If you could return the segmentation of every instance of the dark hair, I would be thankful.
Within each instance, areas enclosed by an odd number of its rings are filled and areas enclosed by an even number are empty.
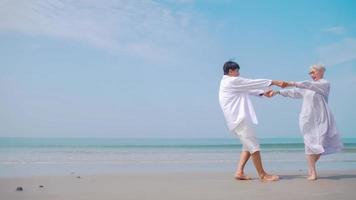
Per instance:
[[[232,61],[228,61],[226,62],[225,62],[223,67],[224,75],[227,75],[228,74],[230,69],[233,70],[237,70],[235,69],[239,70],[240,68],[238,64],[236,62]]]

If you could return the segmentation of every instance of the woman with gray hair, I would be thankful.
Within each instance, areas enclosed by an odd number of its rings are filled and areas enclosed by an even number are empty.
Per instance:
[[[295,87],[290,89],[285,89],[278,91],[274,91],[271,95],[279,94],[285,97],[295,98],[299,98],[303,99],[302,107],[299,119],[299,125],[303,136],[309,169],[309,173],[308,180],[317,180],[317,174],[315,165],[321,155],[329,154],[338,152],[342,150],[343,145],[340,139],[340,135],[336,127],[336,123],[328,105],[328,99],[330,88],[330,83],[322,77],[324,77],[325,69],[323,65],[317,64],[310,67],[309,75],[310,75],[313,81],[292,82],[288,82],[288,86]]]

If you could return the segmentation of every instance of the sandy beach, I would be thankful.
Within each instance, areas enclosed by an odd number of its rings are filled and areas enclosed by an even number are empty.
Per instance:
[[[262,183],[256,177],[256,172],[251,161],[246,164],[246,174],[255,179],[250,181],[239,181],[232,179],[241,146],[234,144],[230,139],[182,140],[118,140],[106,139],[101,140],[87,139],[3,139],[0,151],[0,200],[84,200],[113,199],[144,200],[142,199],[163,200],[203,200],[258,199],[276,200],[309,199],[321,200],[354,199],[356,195],[356,146],[354,140],[347,140],[345,151],[338,154],[329,155],[321,158],[318,167],[319,177],[317,181],[306,181],[307,167],[305,159],[303,144],[295,140],[290,141],[277,139],[262,142],[264,150],[262,154],[265,168],[268,172],[280,175],[281,180],[276,182]],[[23,187],[23,191],[15,191],[19,187]]]
[[[276,182],[263,183],[256,179],[249,181],[236,181],[232,178],[230,173],[224,172],[182,172],[170,173],[166,172],[144,173],[121,173],[101,175],[85,175],[73,174],[62,176],[52,176],[5,178],[0,178],[0,189],[1,199],[12,200],[27,199],[25,200],[58,199],[74,200],[83,199],[135,199],[139,200],[146,199],[183,199],[187,200],[200,199],[237,199],[241,198],[256,199],[313,199],[317,200],[336,199],[354,199],[356,192],[355,188],[356,180],[356,171],[344,171],[342,172],[321,172],[319,180],[315,181],[306,181],[304,174],[293,172],[284,172],[281,176],[281,180]],[[15,191],[20,185],[24,191]]]

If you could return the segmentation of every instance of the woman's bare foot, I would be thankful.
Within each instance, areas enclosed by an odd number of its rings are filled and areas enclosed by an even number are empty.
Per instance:
[[[309,168],[309,173],[307,179],[308,180],[313,181],[317,180],[317,177],[316,172],[310,169]]]
[[[313,181],[317,180],[317,176],[315,175],[311,175],[307,177],[307,180]]]
[[[245,175],[245,174],[244,174],[239,173],[235,174],[234,178],[237,180],[251,180],[252,178]]]
[[[275,181],[279,180],[279,176],[275,175],[265,174],[261,176],[260,179],[262,182],[267,181]]]

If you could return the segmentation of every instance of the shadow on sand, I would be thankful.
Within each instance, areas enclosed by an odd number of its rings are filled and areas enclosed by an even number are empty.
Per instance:
[[[349,179],[354,179],[356,178],[356,174],[343,174],[341,175],[324,175],[326,176],[321,175],[318,179],[325,179],[334,180]]]
[[[325,180],[334,180],[351,179],[356,179],[356,174],[350,174],[332,175],[321,175],[323,174],[319,175],[318,179]],[[283,180],[303,179],[306,179],[307,176],[305,175],[280,175],[280,179]]]
[[[302,179],[306,177],[303,175],[280,175],[280,180],[289,180],[298,179]]]

